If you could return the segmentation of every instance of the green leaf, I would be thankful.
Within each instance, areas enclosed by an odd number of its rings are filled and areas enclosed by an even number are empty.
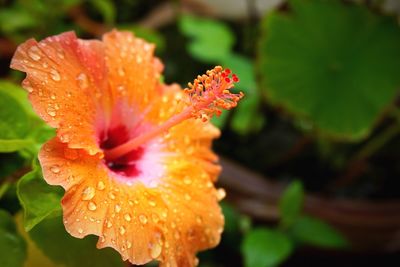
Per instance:
[[[304,197],[304,192],[302,183],[299,181],[293,181],[287,188],[284,192],[280,200],[279,205],[280,212],[281,218],[281,226],[287,227],[293,224],[299,216],[301,212],[303,207]]]
[[[7,140],[14,139],[23,139],[28,134],[30,126],[29,115],[27,111],[27,107],[23,104],[20,95],[22,96],[23,92],[20,87],[8,82],[0,81],[0,140],[3,139]]]
[[[0,138],[0,151],[5,153],[14,152],[31,146],[34,145],[32,141],[30,140],[21,140],[17,139],[9,140],[1,140]]]
[[[222,201],[221,206],[225,219],[224,233],[225,232],[232,233],[237,232],[239,231],[239,227],[240,215],[232,206],[225,202],[223,202]]]
[[[13,218],[6,211],[0,210],[0,266],[9,267],[22,267],[26,258],[26,244],[23,238],[18,234]]]
[[[221,61],[228,56],[231,52],[232,47],[235,41],[233,34],[227,25],[218,21],[189,15],[183,15],[178,22],[181,32],[192,40],[189,43],[187,48],[189,52],[194,58],[207,63],[213,63]]]
[[[38,25],[39,21],[35,17],[33,14],[26,10],[19,8],[11,7],[13,8],[5,8],[0,11],[0,31],[6,34],[12,34],[15,32],[32,28]]]
[[[293,245],[290,240],[286,235],[281,232],[265,228],[258,228],[250,231],[246,236],[242,244],[242,251],[246,267],[270,267],[277,266],[285,260],[291,253],[293,249]]]
[[[324,222],[319,219],[305,216],[302,216],[293,224],[290,230],[294,238],[299,242],[320,247],[331,248],[344,248],[349,245],[347,241],[343,235],[328,224]]]
[[[219,129],[223,129],[225,126],[227,122],[227,120],[229,116],[229,111],[223,111],[220,116],[213,116],[211,119],[212,124],[219,128]]]
[[[265,122],[265,118],[261,112],[259,112],[259,101],[260,101],[259,97],[250,94],[245,96],[239,103],[235,109],[233,118],[231,124],[232,129],[237,133],[244,135],[248,134],[252,132],[258,132],[263,126]]]
[[[30,231],[35,226],[47,217],[51,215],[59,214],[61,211],[61,198],[63,194],[63,190],[59,187],[49,185],[45,182],[39,169],[39,166],[32,171],[23,176],[19,181],[17,185],[17,192],[20,202],[24,209],[24,226],[26,231]]]
[[[123,265],[121,258],[117,252],[110,248],[106,248],[100,250],[96,248],[96,243],[97,237],[93,236],[89,236],[83,239],[77,239],[71,236],[67,233],[63,224],[61,216],[50,218],[48,218],[31,230],[29,234],[32,239],[36,244],[50,259],[56,263],[63,264],[68,267],[94,266],[99,267],[122,267]]]
[[[283,13],[277,11],[267,14],[263,22],[263,34],[259,51],[259,70],[262,86],[265,90],[269,100],[276,105],[283,106],[295,114],[309,119],[324,133],[346,139],[357,139],[367,136],[378,119],[388,105],[393,102],[400,84],[400,60],[400,31],[395,18],[375,14],[362,5],[343,4],[342,1],[322,0],[293,0],[289,2],[289,12]]]
[[[89,1],[93,8],[95,9],[101,14],[106,24],[113,25],[115,21],[116,14],[116,10],[113,1],[109,0],[91,0]]]

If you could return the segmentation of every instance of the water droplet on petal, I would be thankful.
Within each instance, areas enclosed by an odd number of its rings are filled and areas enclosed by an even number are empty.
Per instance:
[[[201,217],[202,216],[196,216],[196,221],[198,224],[202,224],[203,220]]]
[[[127,241],[126,244],[127,244],[127,248],[130,249],[132,247],[132,243],[129,241]]]
[[[80,73],[76,78],[77,82],[78,80],[78,85],[81,89],[85,89],[89,87],[89,81],[87,75],[84,73]]]
[[[33,87],[29,84],[25,83],[24,86],[25,89],[30,93],[34,92],[33,91]]]
[[[54,69],[52,69],[51,71],[50,69],[50,74],[51,78],[55,81],[60,81],[61,79],[61,77],[58,71]]]
[[[148,202],[150,206],[155,207],[156,206],[156,202],[151,200]]]
[[[94,202],[90,201],[88,204],[88,209],[91,211],[95,211],[97,208],[96,204]]]
[[[70,141],[69,135],[67,134],[63,134],[61,135],[60,136],[60,140],[65,143]]]
[[[158,255],[159,257],[162,251],[162,246],[160,244],[156,243],[155,243],[151,245],[150,253],[152,258],[154,259],[158,257]]]
[[[119,229],[120,234],[123,235],[125,234],[126,230],[124,226],[121,226]]]
[[[125,74],[125,69],[124,71],[123,67],[119,67],[118,69],[118,73],[120,76],[124,76]]]
[[[226,191],[222,188],[221,188],[217,190],[217,198],[219,201],[225,198],[226,195]]]
[[[116,197],[114,193],[113,192],[109,192],[108,194],[110,198],[110,199],[114,200]]]
[[[161,216],[165,219],[166,219],[168,214],[167,213],[166,211],[162,211],[161,214]]]
[[[50,167],[50,169],[53,173],[58,174],[60,171],[60,169],[58,165],[54,165]]]
[[[142,224],[147,224],[148,219],[147,218],[146,216],[142,214],[142,215],[139,216],[139,219]]]
[[[124,215],[124,219],[129,222],[131,221],[131,217],[129,213],[127,213]]]
[[[82,200],[91,200],[95,195],[95,189],[93,187],[89,186],[85,188],[82,193]]]
[[[153,213],[152,215],[152,219],[154,223],[158,223],[159,222],[159,218],[157,214]]]
[[[103,181],[99,181],[97,185],[97,189],[100,190],[104,190],[105,189],[105,185]]]
[[[52,107],[48,107],[47,110],[48,115],[49,115],[53,117],[57,116],[56,115],[56,110]]]
[[[112,223],[109,221],[107,221],[106,226],[107,228],[111,228],[112,227]]]
[[[28,51],[28,55],[32,60],[37,61],[41,59],[40,52],[39,48],[36,46],[32,46]]]
[[[118,214],[121,210],[121,206],[118,204],[116,204],[115,206],[115,210]]]
[[[57,55],[60,59],[64,59],[65,58],[64,51],[60,50],[61,51],[57,51]]]
[[[187,193],[185,193],[184,198],[185,196],[185,200],[190,201],[191,200],[191,196]]]
[[[192,181],[189,176],[185,176],[183,180],[183,182],[187,185],[191,184],[192,182]]]
[[[55,94],[51,94],[50,97],[52,100],[55,100],[56,98]]]
[[[83,234],[83,229],[81,228],[79,228],[78,231],[79,234]]]

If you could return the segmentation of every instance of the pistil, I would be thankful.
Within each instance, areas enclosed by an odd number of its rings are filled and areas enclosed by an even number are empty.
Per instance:
[[[130,140],[123,144],[108,150],[104,150],[104,155],[107,160],[115,160],[136,149],[140,146],[152,139],[166,132],[171,128],[190,118],[199,118],[205,121],[215,115],[219,116],[224,108],[227,110],[236,106],[238,101],[243,97],[243,93],[233,94],[229,90],[234,87],[234,83],[239,81],[236,75],[231,73],[229,69],[223,70],[221,66],[216,66],[214,69],[210,70],[205,74],[196,78],[193,83],[188,83],[188,88],[183,90],[189,97],[188,105],[182,112],[173,116],[160,125]]]

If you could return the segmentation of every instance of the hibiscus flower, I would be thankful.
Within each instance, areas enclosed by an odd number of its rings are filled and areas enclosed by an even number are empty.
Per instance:
[[[39,155],[45,181],[52,185],[60,185],[66,190],[62,202],[64,225],[72,236],[82,238],[88,235],[99,235],[98,248],[112,247],[133,264],[144,264],[152,260],[160,261],[160,266],[193,266],[197,264],[196,252],[218,245],[223,228],[224,220],[218,202],[224,195],[224,190],[213,187],[220,170],[216,156],[211,149],[212,140],[220,135],[220,131],[207,121],[210,117],[236,105],[242,94],[233,94],[229,91],[238,80],[236,76],[218,66],[196,79],[184,91],[177,85],[166,85],[159,81],[163,65],[154,55],[154,46],[128,32],[113,31],[104,35],[102,40],[81,40],[71,31],[36,42],[32,38],[19,46],[12,60],[11,67],[28,74],[22,85],[29,93],[29,98],[34,109],[41,118],[57,130],[57,136],[44,144]]]

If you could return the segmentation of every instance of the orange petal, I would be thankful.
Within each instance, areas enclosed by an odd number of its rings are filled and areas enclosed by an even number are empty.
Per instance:
[[[29,93],[29,97],[35,111],[51,126],[56,128],[61,141],[68,143],[70,148],[86,148],[92,155],[100,151],[97,145],[95,121],[98,107],[96,105],[96,95],[100,95],[104,91],[106,70],[105,68],[103,44],[99,41],[86,41],[78,40],[73,32],[69,32],[50,37],[38,43],[31,39],[20,45],[16,51],[11,63],[11,67],[27,73],[27,77],[22,84]]]
[[[66,193],[62,201],[64,221],[67,230],[71,235],[81,238],[92,233],[100,237],[98,247],[112,247],[119,251],[124,259],[128,259],[135,264],[143,264],[154,259],[161,261],[163,266],[194,266],[196,262],[195,255],[197,251],[212,247],[218,244],[223,225],[223,218],[218,203],[218,195],[212,183],[213,177],[203,169],[201,164],[173,156],[161,160],[168,167],[166,172],[159,182],[157,186],[150,188],[139,182],[130,186],[117,180],[98,157],[88,155],[84,150],[72,150],[55,138],[45,144],[39,156],[45,178],[48,183],[60,185],[66,189]]]
[[[123,99],[131,105],[136,107],[142,110],[146,108],[154,97],[161,93],[156,90],[159,83],[160,72],[162,71],[162,64],[154,55],[155,45],[148,43],[142,39],[136,37],[130,32],[120,32],[115,30],[104,35],[103,40],[105,48],[106,58],[106,64],[109,72],[108,77],[111,92],[114,100]]]

